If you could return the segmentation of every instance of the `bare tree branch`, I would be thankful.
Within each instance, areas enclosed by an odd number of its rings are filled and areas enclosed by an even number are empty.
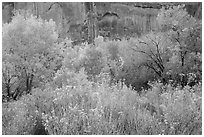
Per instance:
[[[161,63],[156,60],[149,54],[144,51],[140,50],[137,50],[131,47],[130,46],[131,49],[137,52],[140,52],[145,54],[153,60],[151,61],[154,61],[161,71],[162,73],[164,69],[164,67]]]
[[[154,68],[152,64],[145,63],[142,65],[146,66],[151,69],[157,74],[159,74],[157,75],[161,77],[161,72],[159,71],[155,68]]]

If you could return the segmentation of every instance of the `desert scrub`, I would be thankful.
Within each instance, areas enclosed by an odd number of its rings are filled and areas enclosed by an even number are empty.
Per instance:
[[[177,134],[201,134],[202,121],[201,110],[202,101],[201,100],[201,84],[197,85],[192,88],[186,86],[184,89],[172,87],[171,85],[166,86],[157,82],[151,85],[154,87],[140,95],[132,89],[119,82],[118,84],[110,86],[106,79],[101,78],[100,83],[95,83],[88,81],[85,72],[81,71],[70,78],[76,83],[75,84],[69,83],[64,84],[61,88],[56,88],[48,87],[44,90],[37,89],[33,90],[32,95],[28,95],[15,102],[8,103],[7,108],[4,103],[3,112],[3,134],[32,134],[34,126],[33,124],[36,117],[41,116],[44,125],[49,134],[56,135],[104,135],[127,135],[129,134],[140,135]],[[156,111],[153,114],[152,111]]]
[[[195,87],[191,88],[187,86],[182,89],[178,89],[176,88],[172,91],[170,91],[161,95],[161,97],[163,100],[161,106],[163,107],[164,113],[165,122],[170,128],[167,134],[201,134],[202,128],[201,130],[202,124],[202,108],[201,110],[202,104],[202,97],[198,94],[194,93],[200,91],[195,91]],[[201,83],[200,85],[195,85],[201,87]]]
[[[35,119],[37,115],[35,112],[34,104],[35,103],[30,100],[30,97],[25,96],[25,98],[21,98],[21,99],[15,102],[11,102],[6,104],[3,104],[2,109],[2,134],[7,135],[26,135],[30,134],[34,126],[35,120]],[[33,105],[28,105],[31,103]]]

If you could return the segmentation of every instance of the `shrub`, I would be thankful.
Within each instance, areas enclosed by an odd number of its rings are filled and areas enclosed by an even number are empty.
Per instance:
[[[67,82],[61,87],[56,88],[48,87],[44,90],[36,89],[32,91],[32,95],[28,95],[13,103],[8,103],[8,107],[4,107],[3,120],[3,134],[32,134],[35,128],[34,122],[39,116],[48,133],[57,135],[70,134],[80,134],[84,135],[89,134],[103,134],[107,135],[114,134],[161,134],[201,134],[201,103],[202,105],[201,96],[201,84],[197,85],[192,88],[186,87],[183,89],[175,88],[169,85],[164,86],[162,83],[152,83],[152,89],[148,90],[141,95],[121,83],[111,86],[106,81],[106,79],[102,79],[100,83],[89,82],[86,75],[82,69],[79,73],[73,73],[73,77],[67,77],[67,81],[74,82],[72,83]],[[17,128],[12,125],[18,125],[18,128]],[[20,107],[22,109],[15,110]]]
[[[102,37],[100,37],[95,40],[95,46],[86,44],[83,46],[73,47],[68,47],[65,54],[63,63],[63,67],[69,69],[73,70],[74,72],[78,72],[82,68],[84,68],[88,76],[89,80],[96,81],[96,77],[103,73],[108,73],[111,79],[111,83],[114,83],[118,81],[123,81],[126,85],[130,85],[136,89],[134,90],[140,90],[144,87],[150,87],[146,83],[153,80],[157,77],[154,71],[150,68],[144,65],[148,62],[148,57],[144,54],[140,52],[136,52],[131,48],[134,48],[136,44],[138,44],[138,39],[125,40],[119,41],[104,41]],[[146,47],[145,51],[151,50]],[[139,45],[137,46],[144,47],[144,45]],[[157,49],[152,48],[155,50]],[[154,65],[151,66],[154,67]]]
[[[22,99],[15,102],[11,102],[7,104],[3,104],[2,109],[2,134],[11,135],[26,135],[30,134],[34,126],[36,116],[37,116],[35,112],[36,109],[33,102],[32,97],[26,96],[25,97],[27,98],[20,98]]]

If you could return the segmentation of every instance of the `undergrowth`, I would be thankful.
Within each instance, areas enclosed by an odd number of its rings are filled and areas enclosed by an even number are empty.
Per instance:
[[[32,95],[26,95],[17,101],[4,104],[2,110],[3,119],[2,134],[33,134],[34,126],[37,117],[41,117],[44,125],[49,134],[56,135],[91,135],[95,134],[100,135],[126,135],[130,134],[139,135],[151,134],[155,135],[162,134],[168,135],[189,134],[202,134],[202,96],[201,83],[191,88],[187,86],[182,89],[178,87],[176,88],[169,85],[164,85],[158,82],[152,84],[153,88],[142,92],[145,93],[140,95],[137,92],[126,86],[121,82],[111,86],[103,74],[100,82],[96,83],[88,81],[86,75],[81,75],[84,71],[80,71],[72,80],[76,84],[68,84],[64,85],[60,88],[52,88],[49,86],[45,90],[35,89],[32,91]]]

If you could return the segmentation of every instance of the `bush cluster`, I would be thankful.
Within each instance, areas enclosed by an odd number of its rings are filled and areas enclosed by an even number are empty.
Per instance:
[[[39,134],[66,135],[91,135],[95,134],[108,135],[125,135],[129,134],[133,135],[156,135],[160,134],[171,135],[178,135],[202,134],[202,63],[201,38],[200,27],[201,23],[188,16],[181,6],[166,10],[162,10],[158,17],[161,22],[161,27],[168,27],[160,32],[152,32],[138,38],[122,39],[121,41],[105,40],[101,37],[96,38],[93,44],[84,43],[73,46],[71,40],[67,39],[59,41],[55,23],[51,20],[47,21],[35,17],[24,11],[16,12],[11,23],[3,25],[3,59],[2,102],[2,134],[18,135]],[[170,14],[175,14],[179,11],[179,16],[170,16]]]
[[[153,88],[148,90],[145,94],[141,95],[121,83],[111,86],[107,83],[105,78],[101,83],[93,83],[88,81],[85,81],[86,77],[82,77],[83,71],[79,71],[81,73],[74,75],[78,82],[74,83],[78,86],[67,85],[60,88],[52,89],[54,88],[48,88],[43,91],[39,89],[35,89],[31,95],[26,95],[16,102],[3,105],[3,134],[32,134],[36,126],[33,124],[37,117],[41,117],[48,134],[59,135],[71,135],[75,134],[79,135],[94,134],[108,135],[115,134],[113,135],[130,134],[166,134],[164,135],[172,134],[201,134],[202,128],[202,95],[201,84],[197,85],[192,88],[188,86],[182,89],[176,88],[169,85],[165,86],[160,83],[153,83]]]

